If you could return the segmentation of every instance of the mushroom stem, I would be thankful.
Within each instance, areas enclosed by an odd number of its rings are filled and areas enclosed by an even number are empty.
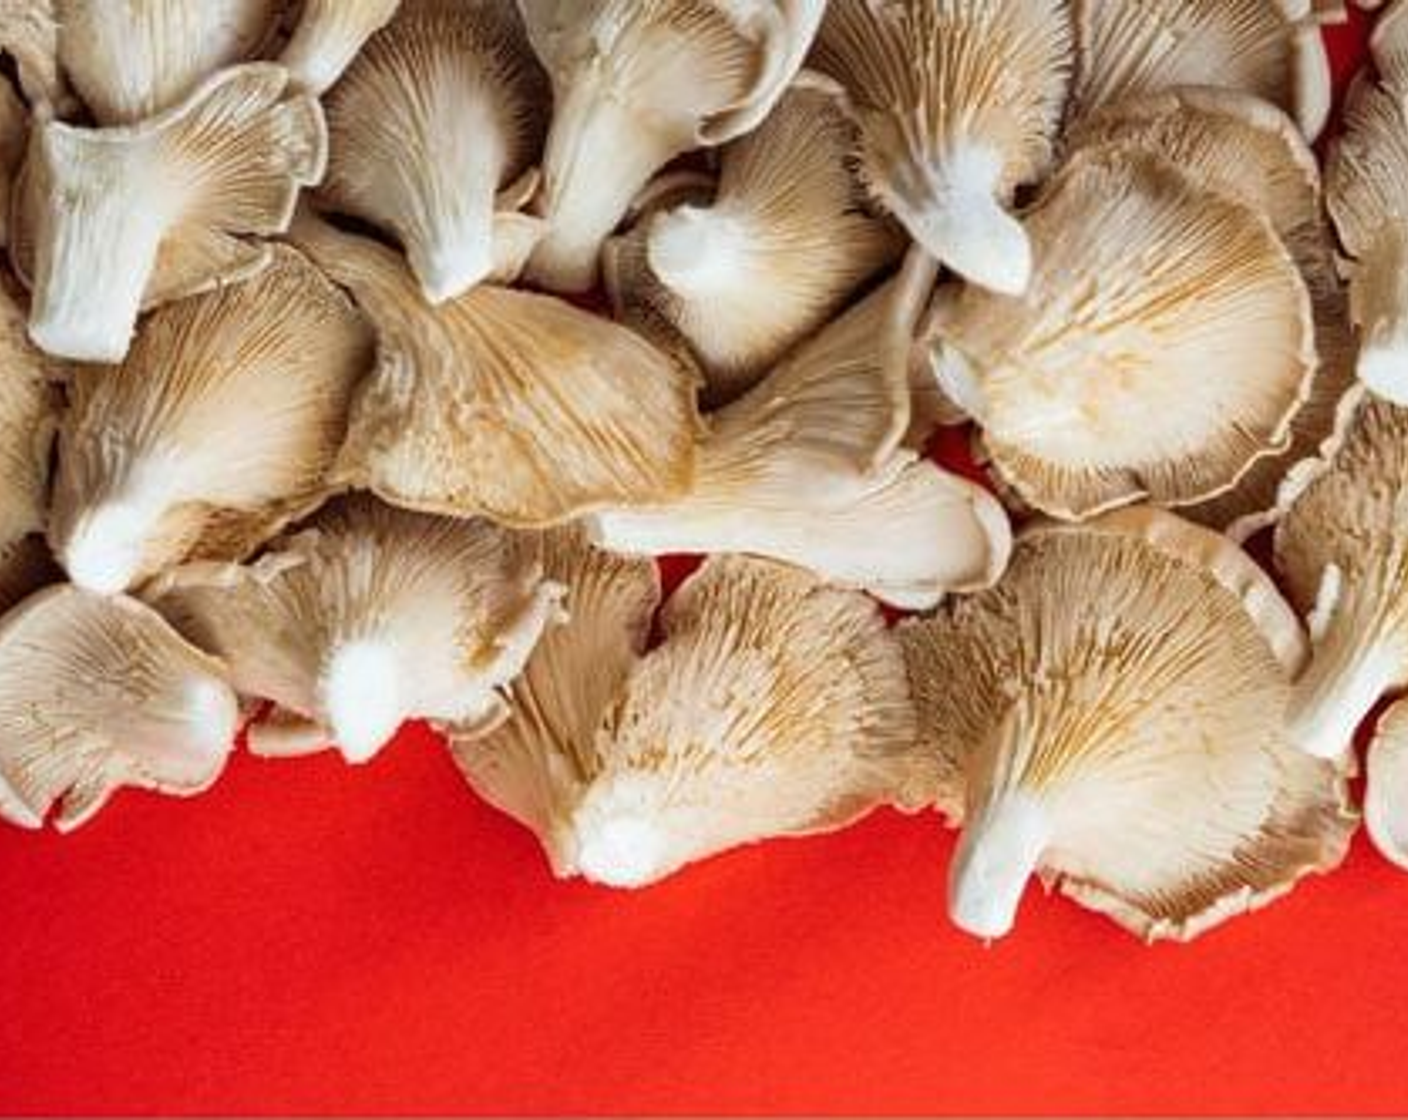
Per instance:
[[[1342,624],[1331,627],[1326,645],[1316,647],[1311,664],[1293,688],[1286,716],[1289,739],[1301,750],[1319,759],[1338,759],[1352,748],[1356,731],[1382,696],[1408,682],[1408,652],[1381,641],[1356,644],[1357,628]]]
[[[129,484],[124,490],[94,504],[82,512],[71,526],[55,525],[52,543],[55,555],[75,585],[100,594],[117,594],[132,585],[142,567],[146,545],[156,532],[159,522],[169,507],[169,496],[163,487]]]
[[[966,824],[949,873],[949,916],[964,931],[987,940],[1005,936],[1012,929],[1022,894],[1052,838],[1053,826],[1047,809],[1030,795],[1007,791],[986,805]]]
[[[293,83],[319,97],[336,83],[368,38],[388,22],[396,12],[400,0],[308,0],[294,34],[278,60],[290,73]]]
[[[407,717],[400,684],[400,664],[396,651],[383,639],[368,637],[349,641],[339,646],[330,656],[320,684],[323,706],[327,713],[337,748],[348,763],[368,762],[396,732]]]
[[[647,243],[647,257],[651,268],[662,283],[685,298],[700,298],[715,294],[737,282],[742,271],[738,262],[748,256],[750,245],[756,239],[746,221],[713,208],[709,209],[685,205],[656,216],[651,223]]]
[[[1396,404],[1408,406],[1408,226],[1392,221],[1383,227],[1355,266],[1351,288],[1351,315],[1363,334],[1357,369],[1360,380],[1375,393]]]
[[[407,258],[428,301],[438,305],[467,291],[494,272],[493,232],[495,203],[502,153],[485,150],[497,146],[492,125],[481,130],[465,128],[466,134],[480,138],[478,143],[465,145],[464,160],[442,159],[431,172],[436,177],[449,171],[444,183],[429,183],[423,211],[417,218],[418,229],[404,231]]]
[[[570,828],[558,845],[560,866],[593,882],[610,887],[629,889],[642,887],[669,874],[680,862],[671,855],[668,816],[651,804],[658,796],[639,778],[605,781],[591,789],[572,814]]]

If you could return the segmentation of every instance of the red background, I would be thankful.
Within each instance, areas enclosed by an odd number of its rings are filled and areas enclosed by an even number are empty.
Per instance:
[[[908,819],[884,812],[835,837],[775,843],[710,861],[642,894],[552,882],[531,836],[474,799],[430,734],[412,728],[368,768],[351,770],[331,756],[276,764],[238,756],[214,791],[190,802],[125,792],[91,825],[70,838],[0,828],[0,1112],[1024,1112],[1408,1112],[1408,879],[1371,853],[1361,834],[1345,870],[1187,947],[1146,948],[1105,921],[1060,899],[1027,898],[1016,934],[992,949],[960,934],[944,920],[944,875],[952,841],[932,816]],[[1342,74],[1359,59],[1362,28],[1330,33]]]

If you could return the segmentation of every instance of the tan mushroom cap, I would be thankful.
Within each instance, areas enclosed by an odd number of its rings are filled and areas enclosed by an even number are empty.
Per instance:
[[[42,532],[45,524],[50,455],[57,424],[57,391],[49,382],[59,374],[56,364],[31,345],[25,334],[25,317],[14,288],[0,273],[0,550],[8,547],[27,534]]]
[[[393,234],[402,244],[427,300],[439,304],[462,293],[494,273],[497,197],[528,172],[541,151],[551,96],[548,81],[534,58],[512,0],[405,0],[389,25],[374,35],[325,99],[330,138],[329,174],[320,194],[328,208],[355,215]],[[535,220],[515,214],[519,223]]]
[[[275,701],[289,719],[250,729],[250,747],[257,754],[284,755],[323,747],[331,739],[348,762],[369,761],[409,718],[428,718],[466,727],[493,726],[508,713],[500,691],[520,673],[539,637],[556,616],[562,588],[542,578],[537,542],[480,521],[447,519],[392,509],[361,496],[322,510],[306,530],[277,541],[251,565],[201,563],[186,565],[156,580],[147,597],[186,637],[228,661],[233,685],[245,696]]]
[[[165,0],[56,0],[59,60],[71,84],[101,125],[132,124],[175,106],[220,69],[252,57],[273,33],[285,0],[199,0],[194,4]]]
[[[813,81],[799,80],[757,130],[723,148],[717,194],[704,205],[686,203],[658,209],[644,217],[627,236],[607,242],[604,264],[607,285],[620,316],[634,325],[662,319],[686,339],[705,373],[712,401],[730,401],[757,383],[784,354],[831,319],[861,284],[900,256],[904,243],[896,227],[866,211],[866,194],[852,162],[859,135],[831,90]]]
[[[402,0],[303,0],[301,13],[292,37],[278,59],[289,71],[296,86],[320,97],[338,81],[369,38],[387,24],[396,13]]]
[[[370,240],[346,235],[310,217],[297,223],[293,236],[333,278],[348,286],[378,329],[379,363],[357,399],[338,476],[344,484],[372,490],[389,503],[451,515],[484,515],[519,528],[564,523],[595,508],[664,501],[682,493],[692,477],[696,425],[693,380],[685,369],[629,330],[548,296],[484,285],[438,307],[427,306],[398,255]]]
[[[1002,4],[961,0],[832,0],[808,64],[835,79],[846,91],[862,134],[862,166],[873,193],[935,258],[975,284],[1004,293],[1022,293],[1032,272],[1032,248],[1020,222],[1008,212],[1017,186],[1040,178],[1047,168],[1069,88],[1073,38],[1065,0],[1008,0]]]
[[[1355,383],[1356,346],[1349,320],[1347,294],[1337,272],[1334,235],[1324,212],[1317,159],[1293,121],[1276,107],[1251,95],[1228,89],[1200,86],[1124,101],[1096,111],[1076,125],[1070,141],[1077,150],[1105,145],[1161,158],[1202,187],[1216,191],[1265,215],[1299,267],[1311,297],[1318,364],[1309,397],[1292,421],[1290,442],[1285,451],[1258,459],[1229,491],[1208,500],[1180,508],[1180,515],[1244,540],[1279,518],[1278,489],[1285,476],[1339,444],[1350,410],[1345,397]]]
[[[1328,56],[1320,33],[1316,0],[1147,0],[1135,4],[1124,0],[1073,0],[1078,46],[1078,62],[1072,112],[1074,117],[1122,99],[1187,86],[1216,86],[1249,92],[1286,110],[1295,118],[1306,137],[1313,141],[1322,130],[1330,113],[1332,86]]]
[[[287,228],[299,189],[322,178],[327,144],[321,110],[311,96],[287,94],[287,73],[275,64],[253,63],[223,70],[171,110],[131,126],[87,130],[51,121],[33,130],[16,215],[11,256],[22,276],[32,278],[31,337],[48,352],[82,361],[118,362],[125,356],[140,311],[252,275],[269,262],[269,246],[243,238],[272,235]]]
[[[555,106],[543,164],[544,180],[540,206],[549,227],[530,264],[530,278],[552,290],[585,291],[595,283],[601,247],[652,175],[676,156],[696,147],[718,145],[748,132],[763,120],[800,66],[822,16],[824,0],[518,0],[530,41],[552,79]]]
[[[66,110],[71,107],[66,83],[59,67],[58,26],[56,18],[54,0],[0,0],[0,56],[7,55],[14,60],[21,89],[32,105],[45,107],[45,112]]]
[[[644,652],[661,592],[658,570],[652,561],[621,557],[592,547],[576,527],[548,531],[542,537],[542,561],[546,576],[566,589],[566,622],[548,629],[532,653],[525,671],[508,688],[511,716],[489,733],[451,733],[450,752],[470,785],[481,797],[534,832],[540,840],[555,874],[572,875],[571,851],[564,851],[572,812],[587,785],[603,769],[596,739],[607,708],[621,695],[627,677]]]
[[[1160,511],[1140,508],[1077,527],[1038,527],[1023,536],[1005,581],[988,593],[954,602],[934,619],[908,624],[902,629],[925,744],[943,765],[940,804],[952,809],[961,796],[965,830],[950,873],[950,915],[962,929],[991,939],[1011,930],[1025,883],[1032,873],[1148,940],[1188,937],[1283,894],[1304,874],[1331,869],[1343,858],[1353,826],[1339,769],[1293,750],[1279,721],[1304,645],[1294,617],[1264,572],[1225,539]]]
[[[39,828],[57,803],[56,828],[68,832],[89,820],[118,788],[128,785],[182,796],[201,792],[215,781],[233,744],[238,718],[237,702],[219,663],[185,642],[151,609],[125,597],[101,597],[64,585],[35,594],[5,616],[0,625],[0,719],[7,731],[0,745],[0,817],[22,827]]]
[[[908,359],[917,318],[932,284],[934,269],[922,253],[914,252],[901,275],[807,341],[748,394],[708,418],[691,489],[679,499],[653,507],[604,510],[587,521],[595,541],[617,552],[654,555],[681,552],[750,553],[796,564],[838,584],[865,589],[895,605],[919,609],[933,606],[945,593],[988,586],[1001,574],[1010,546],[1010,530],[1003,508],[981,487],[915,457],[899,445],[909,425]]]
[[[120,591],[185,558],[242,559],[289,522],[320,504],[331,490],[327,476],[342,443],[353,393],[372,362],[371,336],[348,299],[295,251],[278,246],[271,266],[252,281],[172,304],[150,315],[122,368],[78,367],[70,383],[70,408],[63,423],[49,537],[73,582],[103,592]]]
[[[1276,561],[1293,602],[1310,621],[1314,650],[1309,669],[1297,680],[1288,713],[1289,732],[1298,746],[1317,757],[1338,758],[1350,749],[1355,731],[1380,698],[1408,684],[1408,410],[1365,395],[1345,443],[1319,473],[1296,494],[1275,535]]]
[[[1076,521],[1146,498],[1162,505],[1188,505],[1230,490],[1258,458],[1284,450],[1317,366],[1310,298],[1298,269],[1266,219],[1239,203],[1201,187],[1160,161],[1127,151],[1080,152],[1057,176],[1027,220],[1039,262],[1030,287],[1019,300],[968,287],[942,296],[932,319],[943,350],[939,365],[943,388],[982,424],[986,446],[999,473],[1033,508]]]
[[[1367,779],[1364,798],[1364,817],[1367,831],[1376,849],[1387,859],[1408,871],[1408,700],[1401,699],[1388,708],[1380,718],[1367,753]]]

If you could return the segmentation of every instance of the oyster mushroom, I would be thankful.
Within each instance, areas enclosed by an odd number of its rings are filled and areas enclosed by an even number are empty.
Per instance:
[[[984,444],[998,473],[1033,508],[1076,521],[1145,498],[1162,505],[1192,505],[1230,490],[1258,458],[1285,450],[1295,414],[1307,397],[1317,364],[1310,298],[1298,268],[1265,218],[1226,196],[1200,187],[1161,161],[1130,152],[1081,152],[1062,170],[1027,219],[1039,266],[1022,299],[1003,298],[972,287],[941,293],[929,325],[939,340],[938,370],[942,386],[984,429]]]
[[[1401,868],[1408,870],[1408,700],[1398,700],[1380,718],[1367,752],[1367,778],[1364,800],[1364,815],[1367,831],[1376,849],[1386,858]]]
[[[1243,90],[1280,106],[1294,117],[1307,138],[1313,141],[1323,129],[1331,108],[1332,83],[1328,57],[1320,31],[1316,0],[1073,0],[1078,47],[1077,76],[1073,93],[1073,118],[1120,99],[1187,86],[1215,86]]]
[[[132,124],[175,106],[220,69],[252,57],[272,35],[285,0],[199,0],[195,3],[165,0],[56,0],[59,60],[70,82],[100,125]]]
[[[1287,483],[1293,499],[1277,529],[1274,554],[1290,596],[1310,624],[1315,651],[1310,666],[1296,682],[1287,716],[1291,738],[1304,750],[1321,758],[1338,758],[1350,749],[1355,731],[1380,698],[1408,684],[1408,410],[1365,395],[1346,441],[1320,472]]]
[[[1022,537],[1005,581],[992,591],[951,603],[939,616],[901,628],[923,736],[941,764],[940,804],[961,814],[964,832],[950,871],[949,914],[962,929],[985,938],[1003,937],[1013,925],[1025,884],[1033,873],[1146,939],[1185,939],[1285,893],[1305,874],[1335,867],[1345,853],[1354,824],[1339,768],[1294,750],[1279,719],[1306,648],[1297,620],[1268,577],[1225,538],[1154,509],[1138,509],[1076,527],[1039,526]]]
[[[914,253],[902,274],[803,345],[742,399],[708,417],[691,489],[673,502],[602,511],[587,520],[593,539],[613,551],[636,554],[747,552],[799,565],[840,584],[867,589],[892,604],[919,609],[933,606],[946,592],[989,586],[1001,573],[1011,542],[1003,508],[983,488],[917,458],[899,445],[909,423],[908,360],[916,319],[933,281],[933,267],[921,253]]]
[[[776,836],[807,834],[841,827],[888,800],[914,808],[930,797],[928,760],[913,749],[915,727],[902,654],[873,604],[862,596],[822,587],[804,573],[758,561],[727,557],[709,561],[674,596],[663,612],[664,644],[642,659],[635,658],[653,588],[640,571],[629,585],[618,572],[605,576],[600,566],[621,563],[584,552],[577,579],[569,579],[569,613],[579,584],[590,582],[569,625],[594,631],[543,649],[546,661],[510,722],[483,743],[461,744],[457,751],[470,783],[536,829],[556,872],[615,887],[639,888],[728,848]],[[581,692],[535,687],[594,671],[582,658],[594,654],[619,678],[598,718],[577,707]],[[603,594],[607,577],[620,585]]]
[[[401,242],[426,299],[437,304],[463,293],[492,274],[495,266],[496,209],[508,209],[503,220],[539,225],[534,219],[510,213],[517,204],[513,184],[529,172],[541,149],[550,95],[547,79],[534,59],[512,0],[404,0],[391,24],[373,36],[325,100],[330,138],[328,178],[320,194],[329,208],[354,215],[390,232]]]
[[[970,281],[994,291],[1017,294],[1025,290],[1032,268],[1032,248],[1020,222],[1009,213],[1016,187],[1039,178],[1046,171],[1068,91],[1072,58],[1072,33],[1066,0],[831,0],[809,63],[844,87],[860,127],[862,168],[875,195],[934,257]]]
[[[555,620],[562,588],[542,578],[535,542],[481,521],[448,519],[395,510],[361,496],[319,512],[308,529],[277,541],[251,565],[193,563],[161,576],[146,597],[190,640],[226,659],[237,691],[278,704],[284,717],[249,729],[253,753],[275,756],[306,753],[333,740],[348,763],[369,761],[409,718],[430,718],[458,727],[491,727],[507,714],[500,690],[519,674],[544,629]]]
[[[0,817],[25,828],[39,828],[57,803],[56,827],[65,833],[88,821],[119,787],[130,786],[185,796],[203,791],[217,779],[233,743],[238,717],[237,702],[219,663],[182,640],[153,610],[131,599],[100,597],[63,584],[30,597],[0,620],[0,722],[7,731],[0,743]]]
[[[308,216],[295,225],[293,236],[333,278],[349,287],[378,330],[379,363],[358,395],[336,478],[345,485],[370,489],[391,504],[451,515],[482,515],[519,528],[566,522],[597,507],[667,500],[683,491],[692,476],[696,424],[693,381],[686,370],[627,329],[546,295],[482,285],[436,308],[425,305],[413,278],[394,252],[367,239],[349,236]]]
[[[22,276],[32,277],[31,337],[49,353],[82,361],[117,363],[126,355],[139,311],[251,275],[269,263],[269,246],[242,238],[285,230],[300,188],[322,177],[326,139],[318,102],[305,95],[287,96],[287,73],[275,64],[254,63],[223,70],[174,108],[136,125],[89,130],[51,121],[32,129],[11,254]]]
[[[601,247],[652,175],[673,158],[693,148],[719,145],[744,134],[761,123],[798,69],[822,16],[824,0],[518,0],[530,41],[552,79],[554,106],[544,159],[541,210],[548,229],[530,263],[530,278],[552,290],[585,291],[595,284]]]
[[[344,437],[351,398],[372,359],[371,337],[350,302],[293,249],[277,247],[270,267],[254,280],[166,306],[148,318],[126,362],[116,371],[79,366],[70,381],[70,407],[63,422],[49,536],[56,554],[75,583],[99,592],[120,591],[185,558],[242,559],[289,522],[321,503],[330,491],[327,475]]]
[[[894,227],[865,210],[865,192],[851,163],[858,135],[830,89],[800,79],[758,129],[723,149],[717,193],[707,205],[685,203],[654,210],[625,236],[607,242],[604,260],[606,282],[621,319],[646,327],[661,320],[684,338],[706,374],[710,395],[716,401],[729,401],[753,386],[787,351],[829,321],[861,284],[899,256],[904,246]]]
[[[288,69],[295,85],[315,95],[321,96],[338,81],[369,38],[387,24],[396,13],[401,0],[303,0],[302,9],[292,37],[280,55],[279,61]]]
[[[1337,271],[1334,236],[1324,212],[1317,160],[1292,120],[1270,103],[1238,91],[1206,87],[1178,90],[1125,101],[1094,112],[1078,125],[1069,141],[1077,151],[1101,145],[1160,158],[1199,184],[1264,214],[1298,265],[1311,297],[1318,365],[1306,404],[1294,414],[1287,450],[1257,459],[1231,490],[1208,500],[1180,508],[1180,515],[1244,540],[1279,518],[1278,490],[1284,477],[1338,445],[1352,410],[1345,400],[1355,382],[1355,343],[1349,323],[1347,295]]]

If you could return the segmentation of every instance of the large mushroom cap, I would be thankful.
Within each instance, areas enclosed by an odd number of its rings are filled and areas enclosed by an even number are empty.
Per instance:
[[[1068,894],[1148,939],[1189,936],[1286,892],[1301,875],[1338,864],[1352,830],[1339,769],[1294,751],[1281,723],[1291,675],[1304,658],[1303,636],[1291,611],[1260,568],[1225,539],[1162,512],[1141,508],[1078,527],[1037,527],[1022,538],[1008,574],[996,589],[949,605],[938,617],[902,628],[922,731],[946,772],[941,803],[952,809],[961,788],[965,831],[950,874],[950,914],[961,927],[982,937],[999,937],[1011,929],[1026,879],[1036,870]]]
[[[63,832],[78,827],[96,813],[115,790],[127,785],[183,795],[199,792],[215,781],[233,744],[238,716],[237,703],[219,664],[184,641],[150,609],[130,599],[99,597],[65,585],[34,594],[0,621],[0,721],[6,732],[0,743],[0,816],[23,827],[38,828],[54,805],[59,804],[56,826]]]
[[[362,496],[322,511],[307,530],[275,543],[253,565],[192,564],[161,577],[148,592],[149,599],[189,638],[227,660],[234,685],[244,696],[272,700],[305,727],[288,718],[251,731],[251,748],[262,754],[298,753],[334,742],[348,762],[368,761],[408,718],[427,718],[474,727],[496,723],[505,712],[499,691],[521,671],[532,649],[554,616],[561,588],[542,579],[535,542],[479,521],[460,521],[394,510]]]
[[[1080,519],[1145,498],[1164,505],[1192,504],[1230,489],[1258,458],[1283,449],[1316,367],[1311,303],[1299,271],[1267,220],[1249,208],[1192,182],[1161,162],[1130,152],[1097,150],[1080,153],[1056,176],[1027,220],[1039,263],[1024,297],[1002,297],[972,287],[942,294],[932,317],[942,350],[938,368],[946,390],[979,421],[996,470],[1033,507],[1062,518]]]
[[[238,560],[328,496],[328,472],[342,444],[354,389],[371,363],[371,337],[350,302],[296,251],[279,246],[270,267],[253,280],[166,306],[148,317],[127,360],[118,371],[89,366],[75,369],[70,384],[70,408],[64,419],[49,536],[56,553],[75,582],[98,591],[119,591],[188,556]]]
[[[961,0],[831,0],[809,63],[844,87],[861,129],[863,169],[875,195],[931,254],[965,278],[995,291],[1018,293],[1025,289],[1032,268],[1032,250],[1021,224],[1008,213],[1015,189],[1046,171],[1070,82],[1072,37],[1068,7],[1062,0],[1009,0],[1003,4]]]

